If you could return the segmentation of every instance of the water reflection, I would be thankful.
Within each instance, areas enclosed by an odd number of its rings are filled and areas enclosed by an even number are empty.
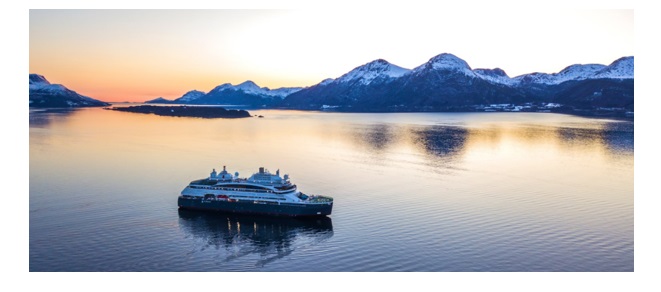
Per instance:
[[[602,137],[610,149],[616,151],[634,151],[634,122],[620,122],[618,123],[609,123],[605,126]]]
[[[533,115],[509,113],[497,114],[349,114],[252,111],[266,116],[262,119],[212,120],[151,116],[96,109],[30,114],[30,210],[41,210],[30,214],[30,270],[84,270],[295,271],[316,270],[363,271],[633,271],[634,218],[633,213],[633,123],[546,114]],[[174,213],[172,196],[181,190],[182,185],[224,164],[245,176],[261,165],[290,173],[303,191],[334,196],[338,204],[333,216],[315,221],[237,216],[192,212]],[[88,196],[90,192],[109,198],[105,204],[95,204],[82,209],[70,204]],[[108,204],[107,212],[86,212]],[[121,253],[105,246],[122,247]],[[125,218],[120,223],[110,217]]]
[[[258,256],[255,266],[260,267],[277,260],[289,256],[297,249],[311,247],[327,240],[333,236],[332,218],[326,217],[299,219],[228,214],[183,210],[179,210],[179,225],[186,233],[196,239],[202,239],[201,244],[196,246],[194,252],[201,252],[213,247],[220,252],[221,262],[229,262],[240,258]]]
[[[44,128],[48,126],[56,120],[63,120],[67,118],[79,109],[61,108],[53,108],[51,109],[30,109],[29,114],[29,123],[30,127],[40,128]]]
[[[432,126],[406,125],[375,124],[370,125],[355,125],[349,129],[350,140],[357,146],[363,148],[367,148],[368,152],[375,153],[384,153],[389,151],[395,151],[398,146],[408,147],[413,148],[430,155],[437,156],[450,156],[459,154],[462,150],[468,133],[466,129],[453,126],[442,126],[438,125]]]
[[[633,152],[634,148],[634,134],[633,123],[623,122],[612,122],[610,123],[606,123],[600,127],[596,128],[585,128],[563,127],[557,129],[557,133],[564,143],[571,145],[580,145],[597,144],[602,145],[607,149],[611,151],[618,152],[622,151],[629,152]]]
[[[386,124],[356,125],[350,127],[347,134],[354,145],[361,148],[366,148],[367,152],[381,156],[390,151],[395,151],[398,146],[406,146],[416,149],[424,154],[437,158],[443,158],[446,162],[457,158],[469,148],[477,143],[484,147],[495,147],[506,141],[518,141],[531,146],[538,145],[547,145],[551,143],[558,143],[564,146],[604,146],[613,151],[633,151],[634,141],[633,123],[623,122],[608,122],[593,128],[562,126],[553,127],[534,125],[515,126],[501,125],[492,125],[472,128],[468,127],[438,125],[430,126],[401,125],[395,126]]]
[[[468,133],[468,131],[464,128],[448,126],[433,126],[420,129],[414,129],[415,143],[423,148],[426,153],[440,157],[447,156],[455,156],[462,152],[464,148]]]
[[[395,144],[403,140],[402,137],[401,132],[395,127],[388,124],[354,124],[344,130],[346,130],[345,134],[354,145],[363,149],[370,153],[377,154],[383,153]]]
[[[428,172],[450,174],[457,170],[466,170],[467,160],[477,163],[500,161],[505,164],[520,163],[524,160],[534,160],[542,163],[547,159],[557,159],[552,157],[556,153],[575,154],[586,152],[608,160],[623,154],[629,155],[633,153],[633,123],[616,121],[589,120],[580,124],[570,120],[555,123],[496,121],[453,124],[438,124],[434,125],[378,123],[352,124],[341,131],[345,140],[358,150],[358,155],[349,156],[349,161],[376,166],[416,169],[423,164]]]

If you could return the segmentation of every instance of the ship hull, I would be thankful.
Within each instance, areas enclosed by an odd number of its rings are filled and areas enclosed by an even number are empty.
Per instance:
[[[299,204],[285,203],[275,204],[255,203],[254,201],[244,200],[233,201],[223,200],[209,200],[201,198],[186,198],[181,195],[178,199],[178,205],[180,209],[215,211],[219,212],[243,214],[254,214],[278,216],[291,217],[305,217],[326,216],[331,214],[333,203],[315,204]]]

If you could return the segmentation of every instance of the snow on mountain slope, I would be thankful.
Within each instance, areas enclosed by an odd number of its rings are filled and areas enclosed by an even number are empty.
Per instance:
[[[628,57],[623,57],[615,61],[608,66],[602,69],[595,74],[594,78],[600,78],[623,79],[634,79],[634,59],[633,55]]]
[[[331,82],[340,83],[353,82],[355,81],[361,84],[366,85],[378,78],[397,78],[409,72],[410,70],[392,64],[382,59],[379,59],[357,67],[333,81],[325,80],[321,82],[327,84]]]
[[[471,77],[477,77],[475,73],[471,69],[467,62],[459,58],[452,54],[447,53],[443,53],[433,57],[427,62],[413,69],[411,73],[419,73],[432,70],[453,71],[459,72]]]
[[[229,83],[222,84],[216,87],[209,92],[209,94],[213,93],[214,94],[227,90],[237,91],[241,91],[247,94],[255,95],[265,97],[274,97],[283,98],[290,94],[303,89],[300,87],[284,87],[271,90],[267,87],[260,87],[252,81],[249,80],[235,86]]]
[[[37,74],[29,74],[29,86],[30,90],[38,90],[46,92],[50,92],[55,93],[60,92],[64,92],[68,89],[62,85],[58,84],[51,84],[44,76]]]
[[[556,84],[558,84],[570,80],[582,80],[587,79],[594,75],[598,71],[606,67],[605,65],[599,64],[584,64],[586,65],[578,64],[573,65],[569,66],[557,73],[552,75],[554,76]]]
[[[60,84],[51,84],[44,76],[37,74],[30,74],[30,79],[29,88],[31,93],[37,93],[55,95],[72,96],[76,96],[81,99],[96,102],[98,102],[98,100],[79,94],[72,90],[71,90]]]
[[[567,81],[574,80],[599,79],[605,78],[618,79],[634,79],[634,74],[633,57],[623,57],[613,62],[611,65],[607,66],[600,64],[577,64],[569,66],[557,73],[550,74],[542,73],[534,73],[521,75],[514,78],[519,84],[527,84],[531,83],[553,85],[559,84]]]
[[[518,76],[513,79],[520,84],[528,84],[532,83],[537,84],[556,85],[571,80],[583,80],[592,78],[598,71],[606,67],[605,65],[599,64],[575,64],[565,68],[557,73],[550,74],[537,72]]]
[[[237,90],[241,90],[246,93],[258,95],[263,93],[269,89],[264,89],[260,87],[252,81],[249,80],[237,85],[232,89]]]
[[[298,91],[299,91],[303,88],[300,87],[283,87],[281,88],[273,89],[267,92],[267,94],[268,94],[282,98],[286,97],[286,96]]]
[[[50,85],[50,81],[49,83],[44,76],[37,74],[36,74],[32,73],[34,74],[29,74],[29,84],[32,85],[44,84],[45,85]]]
[[[44,76],[37,74],[29,74],[29,99],[30,107],[73,107],[100,106],[109,105],[109,104],[77,93],[60,84],[51,84]]]
[[[195,90],[191,90],[183,95],[182,97],[175,99],[175,101],[180,102],[190,102],[194,100],[198,99],[206,94],[206,93],[201,91]]]
[[[473,71],[477,77],[493,83],[509,85],[513,85],[515,84],[514,80],[507,75],[504,70],[498,68],[493,69],[474,69]]]
[[[326,85],[332,83],[335,79],[332,78],[328,78],[323,80],[317,85]]]

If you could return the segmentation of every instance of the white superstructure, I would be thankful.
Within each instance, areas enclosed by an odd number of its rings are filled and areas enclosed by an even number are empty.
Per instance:
[[[223,170],[217,173],[215,169],[210,173],[208,178],[192,181],[181,193],[182,197],[194,198],[199,197],[209,200],[246,201],[252,199],[254,203],[273,204],[315,204],[332,202],[332,198],[304,194],[297,190],[296,184],[292,184],[287,173],[282,178],[278,169],[274,175],[263,167],[260,167],[258,172],[247,178],[240,178],[238,172],[233,175],[227,171],[224,165]]]

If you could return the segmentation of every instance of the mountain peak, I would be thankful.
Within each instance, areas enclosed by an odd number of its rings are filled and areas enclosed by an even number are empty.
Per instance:
[[[434,69],[466,69],[471,70],[471,69],[467,62],[459,58],[452,54],[448,53],[443,53],[431,58],[428,62]]]
[[[150,100],[145,101],[144,103],[172,103],[172,101],[164,98],[162,97],[157,97],[157,98]]]
[[[255,82],[248,80],[235,86],[229,83],[225,83],[216,87],[205,95],[202,91],[197,94],[203,95],[205,100],[217,98],[229,94],[233,94],[236,92],[240,92],[244,94],[255,96],[262,98],[271,98],[276,97],[281,99],[290,94],[303,89],[300,87],[285,87],[274,89],[270,89],[267,87],[259,87]]]
[[[368,84],[378,78],[397,78],[409,72],[410,70],[392,64],[383,59],[378,59],[355,68],[349,72],[343,75],[336,80],[338,82],[347,82],[357,80],[363,84]]]
[[[243,88],[260,88],[257,84],[250,80],[248,80],[242,83],[237,85],[236,87]]]
[[[233,91],[241,90],[247,93],[250,93],[261,90],[261,88],[251,80],[248,80],[235,86],[230,83],[224,83],[216,87],[209,92],[213,92],[227,90],[235,90]]]
[[[452,54],[447,53],[443,53],[429,59],[429,61],[413,69],[414,74],[427,74],[423,72],[430,71],[447,71],[458,72],[470,77],[476,77],[477,73],[473,72],[467,62],[459,58]]]
[[[618,59],[611,63],[609,66],[611,66],[622,63],[629,63],[633,64],[634,60],[634,57],[632,56],[626,56]]]
[[[188,92],[184,94],[184,96],[194,94],[205,94],[204,92],[196,90],[192,90],[188,91]]]
[[[325,85],[329,84],[335,80],[332,78],[328,78],[323,80],[318,84],[321,85]]]
[[[179,98],[175,99],[176,102],[180,102],[185,103],[190,102],[194,100],[196,100],[204,96],[206,93],[196,90],[192,90],[190,91],[189,91]]]
[[[634,56],[627,56],[627,57],[623,57],[616,60],[609,65],[604,68],[596,73],[596,76],[600,78],[623,79],[634,79]]]
[[[32,73],[30,74],[29,75],[29,84],[41,84],[50,85],[50,84],[44,76],[37,74]]]
[[[377,59],[375,60],[370,62],[364,65],[364,66],[377,67],[384,67],[392,64],[383,59]]]
[[[549,75],[556,80],[552,81],[557,84],[570,80],[582,80],[587,79],[594,75],[597,71],[601,70],[607,66],[600,64],[575,64],[567,67],[557,73]]]

